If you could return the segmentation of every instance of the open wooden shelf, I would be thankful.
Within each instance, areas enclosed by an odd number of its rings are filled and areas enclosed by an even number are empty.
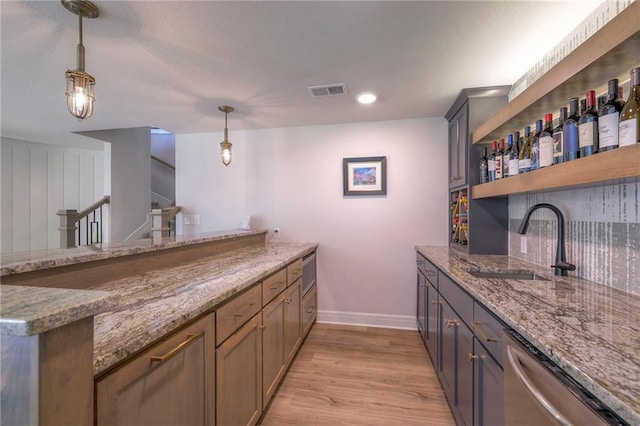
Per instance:
[[[593,186],[605,183],[623,182],[628,179],[637,179],[640,174],[640,144],[635,144],[572,161],[555,165],[488,183],[472,186],[472,198],[477,199],[537,191],[557,190],[569,187],[584,186]]]
[[[570,98],[576,96],[584,97],[585,91],[605,86],[608,80],[616,77],[621,81],[628,81],[630,69],[640,66],[640,0],[630,5],[525,90],[490,119],[479,126],[473,133],[472,140],[474,144],[505,138],[506,134],[517,131],[541,118],[547,113],[554,113],[562,106],[567,105]]]

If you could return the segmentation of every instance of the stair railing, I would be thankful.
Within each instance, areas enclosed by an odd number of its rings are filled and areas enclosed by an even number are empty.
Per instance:
[[[60,218],[60,225],[58,229],[60,232],[60,248],[72,248],[81,245],[90,245],[102,243],[103,239],[103,227],[102,206],[110,203],[110,195],[105,196],[80,212],[75,209],[58,210],[57,214]]]
[[[159,242],[163,239],[161,238],[170,236],[172,231],[171,221],[181,210],[181,206],[172,206],[160,209],[152,209],[150,214],[152,219],[152,236],[154,243]]]

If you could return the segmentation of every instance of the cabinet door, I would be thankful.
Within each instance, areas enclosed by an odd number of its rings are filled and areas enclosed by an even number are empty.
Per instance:
[[[217,396],[216,403],[216,420],[218,425],[229,425],[240,426],[256,424],[262,412],[262,330],[258,329],[261,324],[261,315],[255,315],[216,350],[217,373],[216,390]],[[175,424],[188,424],[188,422],[180,421]]]
[[[426,314],[426,325],[425,336],[428,350],[434,366],[438,370],[440,361],[438,335],[439,308],[440,304],[438,293],[434,286],[427,281],[425,288],[426,298],[425,302]]]
[[[304,297],[302,302],[303,308],[302,316],[303,320],[303,338],[307,335],[311,328],[317,316],[317,284],[314,284]]]
[[[504,391],[503,370],[479,342],[479,340],[474,338],[474,352],[475,356],[474,363],[474,403],[475,407],[474,414],[474,424],[477,426],[484,426],[503,425],[505,421],[504,418]]]
[[[456,358],[457,362],[456,369],[456,391],[457,409],[464,425],[471,426],[473,423],[473,396],[474,374],[473,351],[473,336],[472,332],[468,326],[458,318],[456,318],[456,346],[457,354]]]
[[[456,404],[455,385],[455,379],[457,359],[456,344],[456,330],[454,321],[456,317],[455,312],[443,298],[440,313],[440,333],[441,353],[442,357],[440,365],[440,372],[441,383],[452,409]]]
[[[467,183],[466,176],[467,165],[468,133],[468,103],[465,103],[452,119],[449,124],[449,177],[450,187],[456,187]]]
[[[302,280],[298,279],[295,283],[284,292],[284,301],[285,305],[284,312],[284,342],[285,364],[288,365],[292,360],[301,342],[302,336],[302,320],[301,297],[301,284]]]
[[[213,425],[215,418],[214,382],[215,383],[214,339],[215,322],[213,313],[197,321],[153,346],[96,382],[96,422],[98,426],[109,425],[169,424]]]
[[[279,382],[285,370],[284,336],[285,322],[285,309],[284,296],[280,295],[266,306],[263,310],[262,314],[263,318],[262,328],[263,332],[263,408],[265,408],[277,388]]]
[[[427,344],[426,327],[426,315],[427,309],[426,305],[427,303],[426,299],[427,295],[427,285],[426,278],[418,268],[417,275],[417,314],[416,314],[418,330],[421,336],[424,343]]]

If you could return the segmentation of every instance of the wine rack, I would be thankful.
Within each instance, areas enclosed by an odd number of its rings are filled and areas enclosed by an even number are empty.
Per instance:
[[[450,207],[451,211],[450,216],[450,222],[451,230],[450,243],[465,246],[468,244],[469,228],[469,209],[468,188],[463,188],[450,192]]]

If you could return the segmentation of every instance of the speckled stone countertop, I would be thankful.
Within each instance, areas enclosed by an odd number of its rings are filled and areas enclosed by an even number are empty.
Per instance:
[[[101,291],[82,291],[56,288],[28,287],[8,285],[0,285],[0,331],[1,335],[22,336],[29,336],[42,333],[84,318],[106,311],[114,306],[114,299],[111,294]]]
[[[160,242],[149,239],[143,239],[126,242],[77,247],[72,249],[59,249],[14,253],[3,253],[0,257],[0,276],[34,271],[56,267],[137,254],[203,243],[259,234],[265,234],[266,230],[232,230],[198,234],[194,236],[175,236],[163,238]]]
[[[506,256],[470,255],[445,247],[417,246],[418,251],[511,327],[523,336],[629,423],[635,425],[640,424],[640,297],[585,280],[571,277],[554,277],[552,268],[546,268]],[[477,278],[469,274],[467,270],[527,270],[550,279],[549,281],[533,281]]]
[[[318,244],[304,243],[281,243],[237,249],[174,267],[167,268],[102,284],[91,289],[108,292],[116,297],[116,307],[95,317],[94,330],[94,373],[98,374],[196,317],[214,308],[230,297],[282,268],[292,261],[313,251]]]

